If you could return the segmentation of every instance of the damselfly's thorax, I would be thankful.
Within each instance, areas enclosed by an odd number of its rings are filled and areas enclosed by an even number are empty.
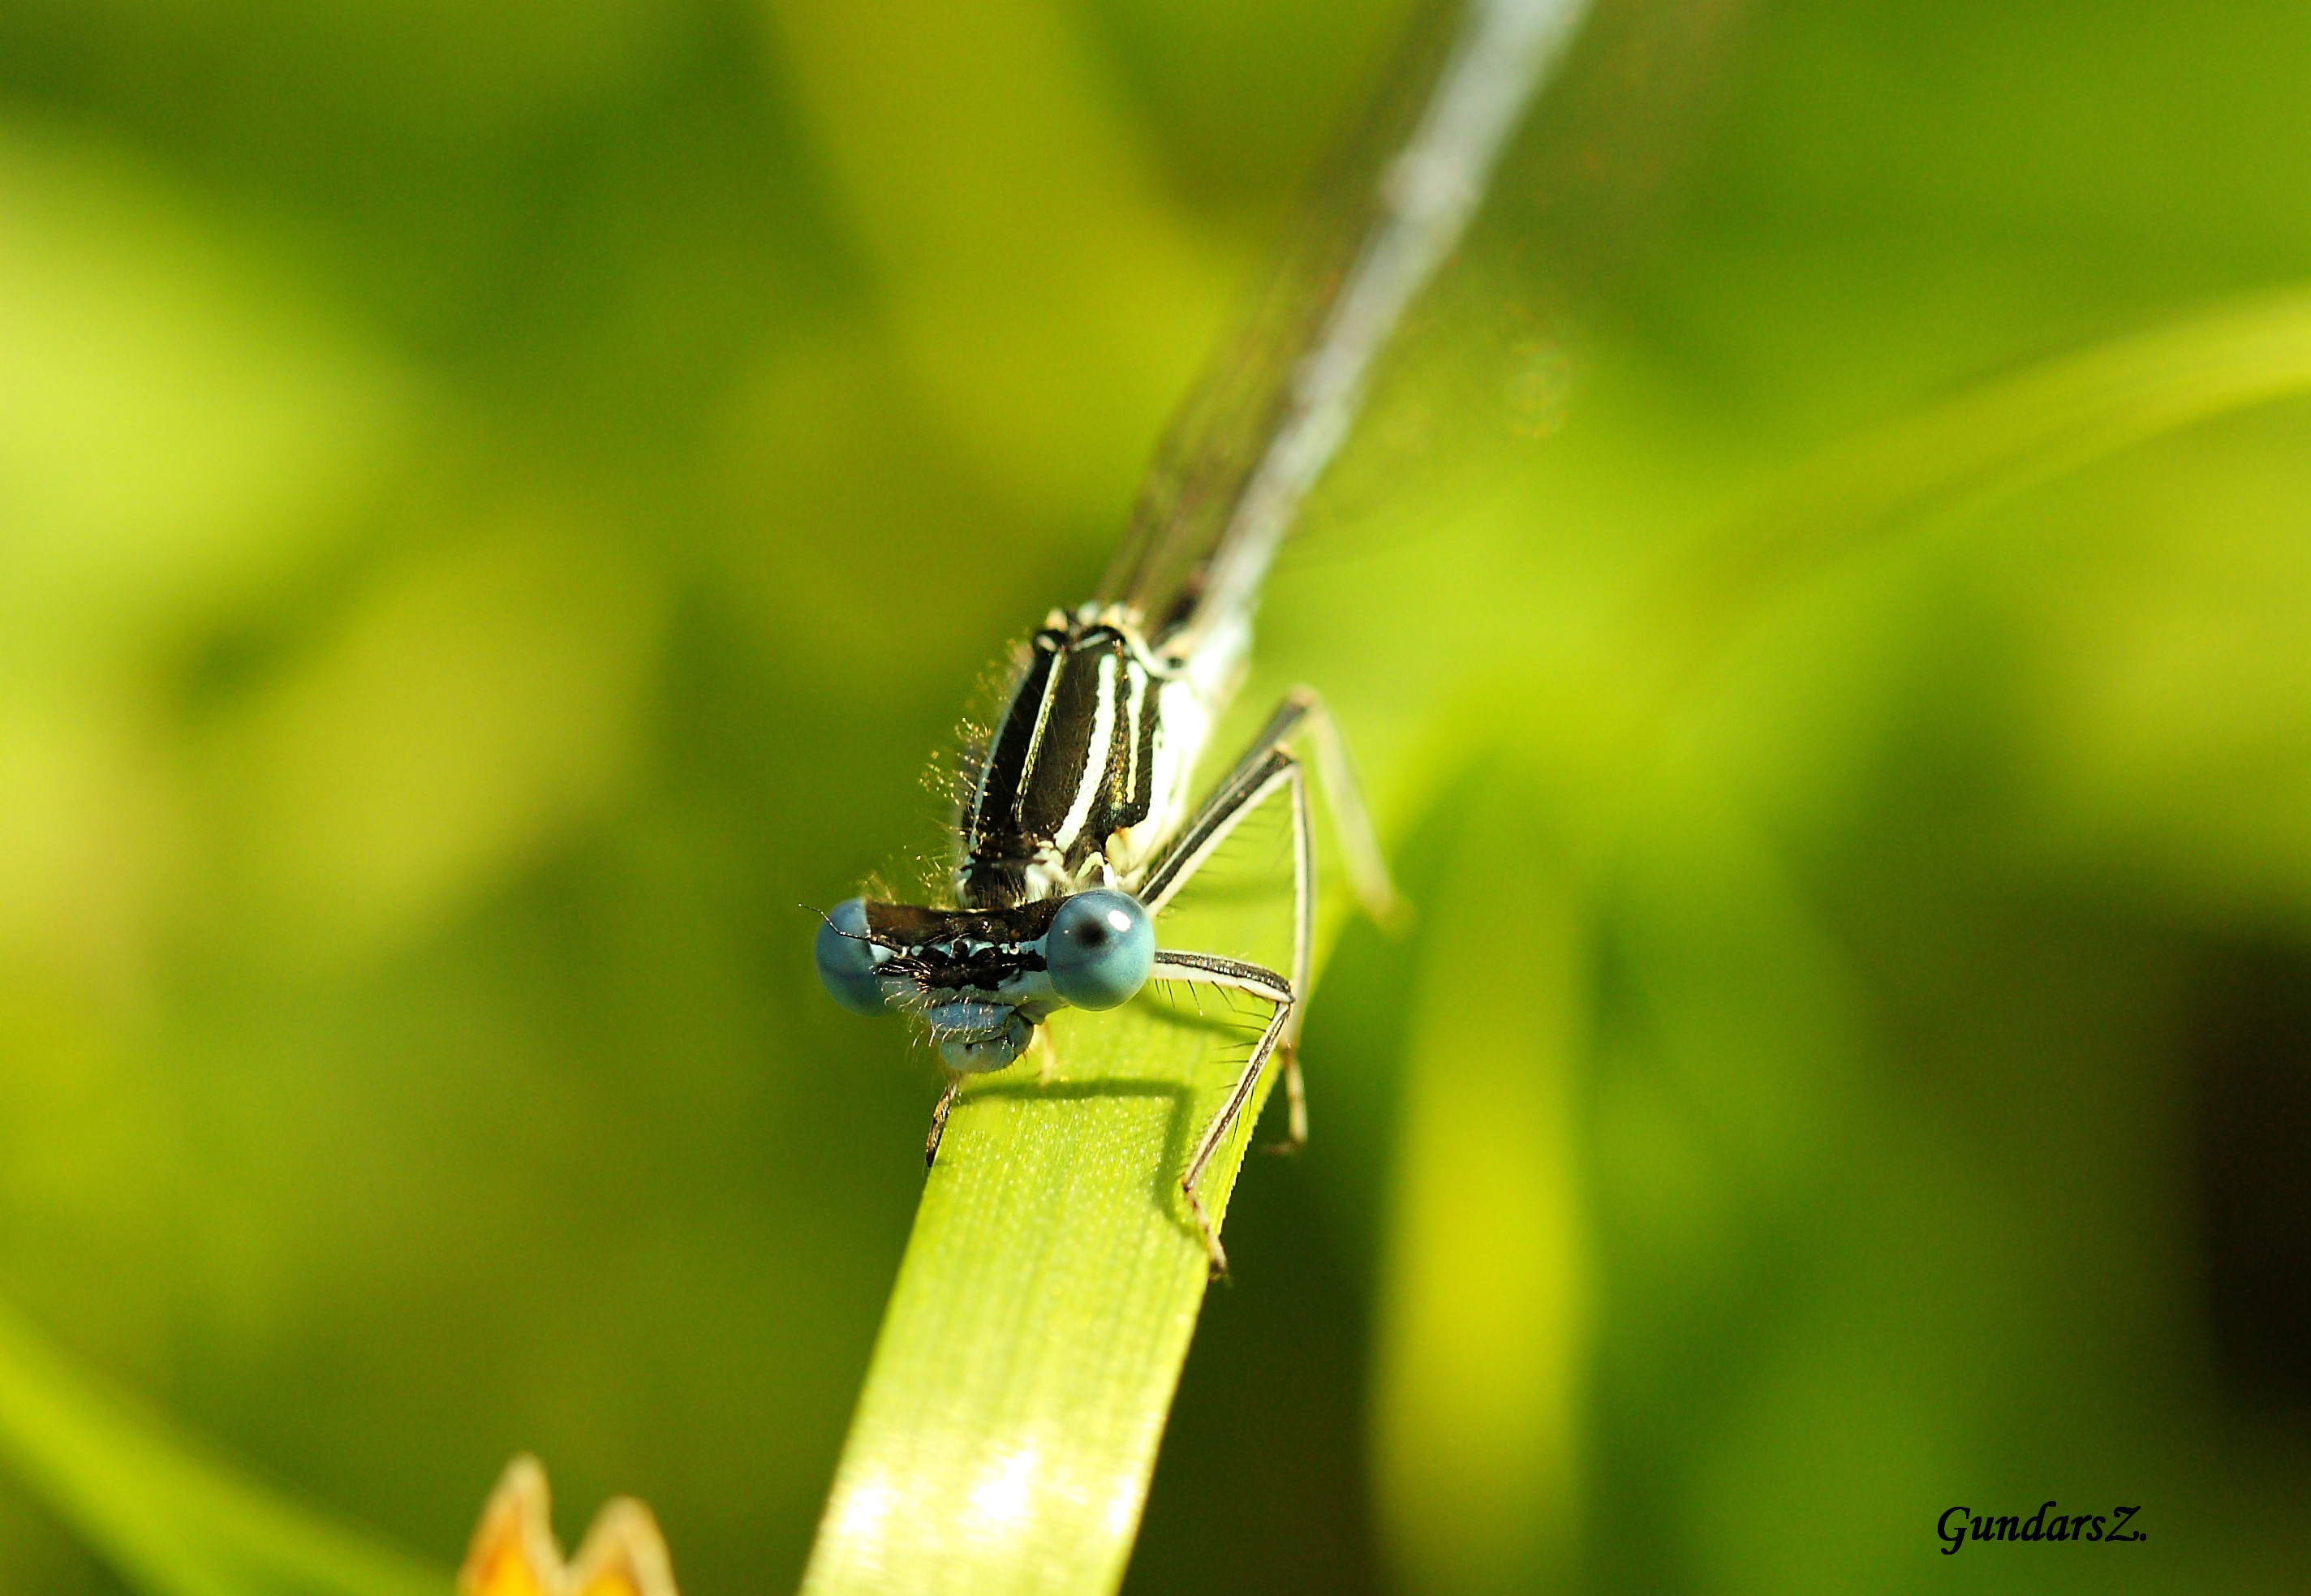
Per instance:
[[[1086,606],[1072,614],[1055,611],[1031,640],[1007,702],[981,754],[976,781],[962,815],[962,858],[955,873],[956,900],[967,909],[1003,909],[1102,885],[1132,886],[1152,856],[1177,828],[1190,795],[1188,786],[1215,714],[1234,685],[1241,645],[1231,637],[1183,656],[1150,646],[1128,609]]]

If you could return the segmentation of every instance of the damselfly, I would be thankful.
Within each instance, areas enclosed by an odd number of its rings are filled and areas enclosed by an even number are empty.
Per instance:
[[[952,907],[851,899],[827,913],[815,946],[819,973],[836,1001],[861,1014],[911,1013],[926,1023],[949,1074],[925,1147],[931,1162],[964,1079],[1015,1062],[1057,1008],[1113,1009],[1153,979],[1243,991],[1268,1006],[1266,1021],[1221,1108],[1198,1138],[1179,1184],[1217,1272],[1226,1260],[1198,1188],[1273,1060],[1282,1060],[1293,1143],[1305,1138],[1305,1108],[1295,1042],[1311,975],[1315,858],[1306,778],[1295,746],[1311,743],[1356,895],[1374,916],[1392,919],[1399,907],[1332,719],[1312,689],[1295,688],[1202,803],[1192,803],[1199,755],[1243,678],[1260,587],[1307,493],[1349,432],[1374,360],[1411,301],[1457,242],[1536,82],[1571,33],[1582,0],[1476,0],[1461,13],[1401,119],[1374,135],[1380,157],[1336,226],[1303,240],[1233,357],[1220,363],[1176,424],[1135,512],[1131,531],[1090,602],[1052,613],[1028,643],[995,729],[967,762],[972,781],[960,817]],[[1153,923],[1250,812],[1280,793],[1289,798],[1295,886],[1294,951],[1288,973],[1221,955],[1159,947]]]

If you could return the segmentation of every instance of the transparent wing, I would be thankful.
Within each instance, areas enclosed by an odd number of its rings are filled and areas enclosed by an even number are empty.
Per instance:
[[[1128,533],[1094,597],[1134,610],[1162,647],[1182,651],[1224,618],[1249,611],[1279,543],[1354,423],[1371,367],[1410,303],[1458,241],[1481,200],[1503,148],[1587,9],[1587,0],[1459,0],[1435,8],[1416,30],[1381,105],[1321,183],[1287,252],[1240,328],[1174,421],[1136,506]]]

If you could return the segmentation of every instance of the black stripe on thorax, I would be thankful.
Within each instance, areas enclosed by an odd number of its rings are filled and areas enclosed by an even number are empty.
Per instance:
[[[1114,820],[1116,830],[1138,825],[1147,820],[1153,807],[1156,745],[1160,725],[1160,698],[1164,678],[1151,672],[1140,679],[1140,702],[1135,727],[1128,728],[1119,722],[1119,737],[1136,731],[1129,767],[1130,778],[1128,799]]]
[[[1056,839],[1087,782],[1111,787],[1116,774],[1112,728],[1103,746],[1093,746],[1103,711],[1118,722],[1124,717],[1119,711],[1129,702],[1129,644],[1114,629],[1101,626],[1070,640],[1047,693],[1043,733],[1033,751],[1018,794],[1016,822],[1021,834],[1033,841]],[[1094,799],[1093,814],[1100,812],[1101,799]]]
[[[1046,628],[1031,639],[1029,661],[1015,688],[989,745],[968,823],[966,835],[974,852],[993,824],[1016,819],[1020,785],[1029,762],[1051,676],[1058,668],[1067,638],[1064,632]]]
[[[1027,866],[1056,853],[1070,872],[1083,867],[1117,829],[1144,821],[1150,807],[1159,695],[1147,662],[1127,633],[1112,625],[1077,623],[1037,632],[1028,662],[995,731],[965,828],[966,860],[957,877],[964,902],[983,907],[1019,903],[1025,894]],[[1079,827],[1069,833],[1068,821],[1080,807],[1084,811]]]

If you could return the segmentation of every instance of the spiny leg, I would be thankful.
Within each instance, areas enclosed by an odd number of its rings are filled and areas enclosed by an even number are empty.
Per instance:
[[[948,1119],[964,1081],[963,1075],[950,1071],[947,1075],[946,1086],[935,1109],[925,1147],[926,1170],[934,1166]]]
[[[1272,1004],[1270,1017],[1223,1105],[1201,1136],[1181,1179],[1182,1191],[1207,1251],[1212,1274],[1216,1277],[1227,1273],[1227,1257],[1197,1189],[1220,1146],[1243,1116],[1269,1059],[1281,1042],[1298,1006],[1294,989],[1284,977],[1261,966],[1208,955],[1161,951],[1156,955],[1155,970],[1191,984],[1227,987],[1247,991]]]
[[[1293,753],[1272,735],[1279,729],[1287,737],[1309,709],[1288,700],[1247,758],[1220,784],[1148,880],[1146,899],[1151,912],[1159,912],[1213,855],[1243,817],[1281,788],[1290,788],[1294,866],[1294,943],[1290,991],[1304,993],[1312,981],[1315,900],[1314,832],[1304,769]],[[1298,1150],[1307,1140],[1306,1094],[1297,1053],[1298,1021],[1296,1007],[1293,1022],[1281,1040],[1288,1112],[1287,1137],[1278,1150]]]
[[[1400,929],[1410,922],[1411,908],[1395,888],[1345,742],[1329,710],[1314,689],[1301,685],[1287,695],[1286,702],[1302,702],[1316,752],[1316,763],[1346,871],[1360,906],[1375,923],[1386,929]]]
[[[1396,928],[1409,919],[1409,909],[1393,886],[1344,743],[1321,694],[1305,685],[1292,689],[1234,766],[1214,789],[1143,882],[1140,896],[1155,912],[1196,872],[1249,809],[1265,797],[1284,746],[1304,729],[1313,738],[1318,770],[1351,885],[1365,912],[1385,928]]]
[[[1282,1049],[1288,1114],[1287,1149],[1297,1149],[1307,1138],[1305,1090],[1296,1051],[1300,1001],[1312,981],[1315,900],[1313,827],[1304,770],[1286,744],[1304,727],[1312,734],[1332,818],[1354,889],[1368,914],[1384,925],[1401,924],[1409,911],[1391,881],[1342,741],[1319,693],[1304,685],[1289,693],[1243,755],[1217,787],[1146,877],[1139,894],[1152,915],[1159,912],[1208,860],[1245,816],[1283,785],[1292,789],[1295,876],[1295,949],[1289,982],[1261,967],[1206,955],[1157,953],[1156,969],[1193,984],[1225,985],[1252,991],[1275,1005],[1269,1022],[1220,1113],[1208,1129],[1182,1180],[1182,1192],[1206,1243],[1215,1275],[1226,1272],[1226,1257],[1195,1189],[1221,1141],[1241,1116],[1270,1055]]]
[[[1316,871],[1314,828],[1305,781],[1298,769],[1294,770],[1293,810],[1295,911],[1292,990],[1295,1001],[1283,1044],[1286,1050],[1287,1126],[1288,1144],[1296,1152],[1307,1140],[1307,1114],[1298,1053],[1299,1034],[1305,1014],[1299,1002],[1312,989],[1315,936]]]
[[[1369,916],[1385,927],[1400,926],[1410,915],[1390,877],[1341,737],[1320,693],[1304,685],[1289,692],[1236,764],[1219,782],[1142,883],[1140,895],[1152,913],[1158,913],[1223,844],[1241,820],[1287,780],[1293,785],[1295,884],[1294,991],[1304,994],[1311,985],[1315,903],[1313,822],[1303,769],[1286,745],[1304,730],[1312,735],[1335,830],[1355,894]],[[1296,1147],[1306,1140],[1305,1094],[1296,1053],[1297,1021],[1285,1041],[1287,1102],[1291,1110],[1288,1147]]]
[[[1290,989],[1295,998],[1309,991],[1312,979],[1314,876],[1313,831],[1304,772],[1296,763],[1287,769],[1291,789],[1295,900],[1295,940]],[[1287,1025],[1278,1043],[1282,1056],[1287,1109],[1286,1140],[1271,1147],[1270,1151],[1296,1153],[1306,1145],[1308,1131],[1305,1092],[1297,1049],[1304,1010],[1295,999]]]
[[[1295,884],[1293,993],[1307,990],[1312,962],[1313,840],[1304,769],[1288,748],[1269,741],[1256,760],[1248,758],[1222,783],[1147,883],[1146,902],[1152,914],[1157,912],[1199,871],[1243,817],[1281,788],[1291,791]],[[1285,1150],[1295,1150],[1306,1141],[1305,1093],[1296,1056],[1296,1027],[1282,1039],[1290,1116]]]

